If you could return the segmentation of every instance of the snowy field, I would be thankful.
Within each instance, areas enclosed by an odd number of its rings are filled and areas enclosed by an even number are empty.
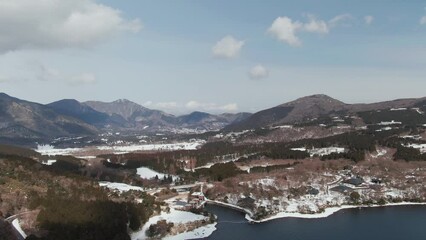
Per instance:
[[[97,146],[96,149],[100,151],[107,151],[112,152],[115,154],[121,154],[140,151],[164,151],[187,150],[195,150],[206,142],[203,140],[193,140],[195,141],[173,143],[149,144],[143,144],[121,145],[115,145]],[[56,148],[51,145],[38,145],[35,151],[39,152],[40,154],[53,156],[58,155],[75,155],[76,153],[80,153],[86,150],[90,150],[90,148]],[[82,158],[95,158],[95,156],[88,156],[86,157],[79,157]],[[116,144],[123,144],[122,141],[117,141]]]
[[[151,179],[156,177],[157,175],[160,180],[169,175],[161,173],[160,173],[146,167],[139,167],[141,168],[137,168],[137,175],[138,175],[142,178],[147,179]],[[174,182],[177,178],[177,176],[171,175]]]
[[[138,231],[131,234],[131,240],[138,240],[149,239],[146,235],[146,231],[150,225],[155,224],[161,220],[165,220],[168,222],[173,222],[174,224],[181,223],[186,223],[201,220],[209,220],[202,215],[195,214],[190,212],[175,210],[176,209],[170,209],[170,213],[163,212],[159,215],[150,218],[147,223],[145,223],[141,230]],[[191,239],[209,236],[215,229],[215,224],[211,224],[203,227],[198,228],[193,231],[187,232],[173,236],[169,236],[164,239]]]
[[[124,183],[111,182],[101,181],[103,182],[99,182],[99,186],[108,188],[115,191],[124,192],[131,191],[129,190],[143,191],[143,188],[136,186],[129,185]]]
[[[345,148],[335,147],[328,147],[326,148],[314,148],[310,149],[302,148],[291,148],[291,150],[296,151],[306,151],[309,153],[310,157],[313,157],[315,155],[321,156],[328,155],[332,153],[341,153],[345,152]]]
[[[165,144],[140,144],[136,145],[120,146],[100,146],[96,148],[99,150],[108,150],[112,151],[117,154],[119,154],[138,151],[162,151],[185,150],[196,150],[197,148],[205,143],[205,141],[199,140],[200,141],[188,142],[175,143]]]
[[[422,153],[426,153],[426,144],[408,144],[407,147],[418,149],[420,149],[418,150]]]
[[[58,155],[71,155],[82,150],[82,148],[73,148],[57,149],[50,145],[39,145],[38,144],[37,149],[34,150],[40,153],[40,154],[53,156]]]

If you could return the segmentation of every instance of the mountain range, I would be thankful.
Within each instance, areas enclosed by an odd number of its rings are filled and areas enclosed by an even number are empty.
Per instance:
[[[27,101],[12,97],[4,93],[0,93],[0,141],[19,139],[38,139],[53,138],[67,136],[84,136],[97,134],[106,131],[143,132],[172,132],[185,130],[190,133],[208,131],[216,131],[230,124],[243,120],[252,114],[246,113],[238,113],[234,114],[228,113],[216,115],[202,112],[195,112],[181,116],[176,116],[157,110],[149,109],[128,100],[122,99],[111,102],[104,102],[94,101],[82,102],[72,99],[67,99],[61,100],[45,105]]]
[[[157,110],[150,109],[128,100],[122,99],[111,102],[104,102],[94,101],[82,102],[72,99],[65,99],[44,105],[15,98],[0,92],[0,142],[14,143],[18,140],[33,142],[39,139],[48,139],[67,136],[88,136],[97,134],[107,131],[115,131],[139,133],[173,132],[178,133],[198,133],[208,131],[237,131],[260,128],[277,125],[298,123],[324,116],[345,115],[345,114],[394,108],[419,108],[424,112],[426,104],[426,98],[401,99],[391,101],[367,104],[347,104],[325,95],[319,94],[305,97],[251,114],[247,113],[227,113],[216,115],[203,112],[194,112],[181,116],[176,116]]]

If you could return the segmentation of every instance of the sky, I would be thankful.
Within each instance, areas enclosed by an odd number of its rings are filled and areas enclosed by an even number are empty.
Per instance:
[[[215,113],[248,111],[254,112],[312,94],[326,94],[347,103],[373,102],[401,98],[426,97],[426,1],[334,0],[326,1],[222,0],[209,1],[189,0],[174,1],[152,0],[133,1],[129,0],[0,0],[0,91],[19,98],[42,103],[48,103],[62,99],[112,101],[125,98],[149,108],[162,110],[178,115],[196,111]]]

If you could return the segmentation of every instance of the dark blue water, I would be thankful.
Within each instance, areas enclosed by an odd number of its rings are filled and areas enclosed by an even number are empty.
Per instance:
[[[207,239],[214,239],[247,240],[251,239],[262,240],[273,239],[306,240],[379,240],[426,240],[426,206],[398,206],[374,208],[352,209],[342,210],[326,218],[316,219],[309,219],[291,218],[279,219],[260,224],[249,224],[245,221],[243,213],[222,207],[209,205],[207,209],[218,216],[217,230]]]

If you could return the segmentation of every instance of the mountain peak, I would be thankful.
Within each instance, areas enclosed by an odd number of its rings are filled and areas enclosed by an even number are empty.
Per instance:
[[[127,99],[118,99],[112,102],[115,103],[135,103]]]
[[[10,96],[3,92],[0,92],[0,97],[10,97]]]
[[[81,103],[75,99],[64,99],[60,100],[53,102],[47,105],[49,105],[61,103],[66,104],[64,103],[69,104],[74,104],[78,105],[76,104],[80,105]]]
[[[5,93],[1,92],[0,93],[0,99],[12,99],[14,98]]]
[[[313,94],[315,95],[306,96],[287,103],[280,105],[283,106],[289,106],[304,105],[308,105],[323,104],[331,106],[329,107],[342,105],[346,104],[342,102],[327,95],[323,94]]]

